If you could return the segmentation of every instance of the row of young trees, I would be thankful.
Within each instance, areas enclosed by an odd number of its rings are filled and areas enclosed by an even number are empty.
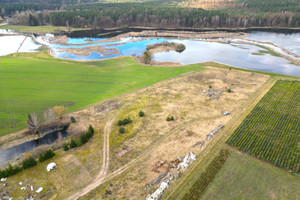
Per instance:
[[[214,158],[206,169],[199,177],[197,180],[185,194],[182,199],[183,200],[198,200],[209,184],[214,178],[218,172],[222,167],[226,161],[229,156],[230,152],[226,149],[227,150],[222,149],[219,153],[219,155]]]
[[[37,160],[36,160],[31,156],[27,158],[26,158],[22,161],[21,165],[14,165],[9,164],[9,166],[3,170],[0,170],[0,178],[6,178],[13,175],[18,173],[23,170],[26,169],[33,167],[37,165]],[[54,151],[52,149],[48,149],[45,153],[41,153],[38,160],[39,162],[43,162],[54,157],[55,155]]]
[[[227,143],[256,157],[272,163],[279,167],[286,169],[299,174],[300,170],[299,135],[300,131],[300,120],[299,116],[300,110],[299,104],[300,100],[300,81],[278,81],[272,88],[263,98],[246,118],[229,139]]]

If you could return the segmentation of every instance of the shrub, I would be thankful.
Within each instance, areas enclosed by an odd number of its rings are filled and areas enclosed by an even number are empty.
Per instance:
[[[80,138],[81,144],[84,144],[88,142],[90,138],[94,135],[94,130],[92,126],[90,125],[87,133],[81,135]]]
[[[72,116],[71,115],[70,119],[72,123],[76,123],[76,119]]]
[[[143,117],[144,116],[144,112],[142,111],[143,110],[139,111],[139,117]]]
[[[195,134],[193,131],[187,131],[187,136],[191,136]]]
[[[184,44],[176,44],[176,50],[175,51],[179,53],[183,52],[185,49],[186,48]]]
[[[65,138],[63,141],[63,139],[59,141],[55,141],[51,146],[52,150],[55,151],[63,148],[65,142]]]
[[[5,178],[13,175],[21,171],[22,169],[21,167],[17,166],[12,166],[10,163],[9,166],[4,170],[0,170],[0,178]]]
[[[168,121],[174,121],[174,117],[173,116],[169,117],[169,116],[165,119]]]
[[[32,153],[32,157],[36,159],[38,159],[40,154],[44,154],[49,147],[49,145],[44,145],[46,144],[42,145],[34,149],[33,149],[31,153]]]
[[[67,108],[66,108],[63,106],[56,106],[54,107],[53,108],[53,109],[57,116],[61,119],[63,118],[63,117],[67,112]]]
[[[142,60],[145,64],[150,64],[152,59],[152,57],[151,53],[147,50],[143,53]]]
[[[68,151],[69,149],[69,147],[67,143],[64,143],[63,149],[65,150],[63,151]]]
[[[37,161],[32,157],[30,157],[28,158],[23,160],[22,163],[22,167],[23,169],[27,169],[37,165]]]
[[[209,84],[209,88],[212,88],[211,84],[210,86]]]
[[[230,93],[233,91],[229,88],[228,90],[227,88],[227,92]]]
[[[93,125],[89,125],[88,134],[89,132],[92,136],[94,134],[94,130],[92,126]]]
[[[48,149],[44,154],[40,154],[39,156],[39,160],[40,162],[44,162],[46,160],[53,158],[55,155],[54,151],[52,149]]]
[[[74,148],[78,146],[77,145],[76,143],[73,139],[72,137],[70,144],[70,148]]]
[[[125,133],[125,128],[121,127],[119,130],[119,133]]]
[[[117,124],[119,126],[125,125],[130,123],[133,121],[129,118],[131,117],[129,117],[122,120],[119,120]]]
[[[82,134],[80,137],[80,140],[82,144],[84,144],[88,142],[87,132],[86,134]]]
[[[45,153],[44,156],[45,160],[49,159],[54,157],[55,155],[54,151],[52,149],[48,149]]]

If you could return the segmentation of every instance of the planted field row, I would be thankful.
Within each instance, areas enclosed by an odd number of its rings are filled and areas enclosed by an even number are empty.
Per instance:
[[[214,158],[214,159],[209,165],[204,172],[200,175],[199,179],[195,182],[188,192],[186,193],[182,199],[183,200],[198,200],[201,195],[205,190],[209,184],[214,178],[215,176],[221,168],[226,161],[229,155],[229,151],[227,150],[222,149],[219,153],[219,155]]]
[[[235,131],[232,136],[228,139],[227,143],[254,156],[272,163],[277,166],[296,173],[300,173],[300,81],[281,81],[283,80],[277,82],[261,100],[243,122]]]

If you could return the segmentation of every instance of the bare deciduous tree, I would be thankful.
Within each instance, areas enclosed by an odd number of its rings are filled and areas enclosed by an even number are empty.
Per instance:
[[[38,114],[37,113],[33,113],[29,115],[28,114],[27,124],[28,128],[35,133],[37,133],[37,131],[39,127],[40,122],[38,116]]]
[[[52,123],[55,119],[56,117],[56,113],[54,109],[53,108],[49,108],[45,110],[44,109],[43,113],[45,121]]]

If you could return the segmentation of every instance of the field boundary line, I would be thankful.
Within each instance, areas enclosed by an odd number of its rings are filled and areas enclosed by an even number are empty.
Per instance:
[[[140,161],[149,154],[151,153],[150,150],[154,148],[157,145],[164,141],[167,137],[168,136],[186,126],[200,119],[196,119],[187,122],[175,128],[167,133],[166,135],[159,139],[152,145],[144,150],[144,153],[143,153],[126,164],[122,167],[113,172],[108,174],[105,178],[100,181],[97,187],[106,182],[116,177],[132,167],[137,163]],[[240,118],[242,112],[242,114],[248,111],[247,115],[254,108],[250,109],[246,109],[248,104],[249,105],[254,104],[253,108],[257,103],[267,92],[276,82],[278,79],[278,77],[271,77],[257,90],[256,90],[249,101],[247,101],[245,105],[242,105],[243,110],[238,114],[237,114],[233,117],[229,123],[233,121],[232,123],[237,122],[236,118]],[[217,140],[213,140],[206,148],[206,150],[209,146],[209,150],[216,146],[215,144],[221,139],[222,139],[224,135],[227,136],[227,134],[223,134],[222,137]],[[229,127],[228,126],[221,132],[228,131]],[[198,164],[194,166],[193,170],[194,169]],[[206,152],[205,154],[202,158],[207,154]],[[247,116],[246,114],[243,119]],[[236,125],[238,126],[241,122]],[[202,160],[201,158],[198,163]],[[218,134],[219,136],[222,134]],[[81,197],[83,196],[85,195],[81,195]]]
[[[179,182],[175,183],[177,184],[170,187],[171,191],[168,195],[169,196],[163,196],[163,199],[173,200],[176,193],[177,192],[181,191],[183,190],[178,188],[184,187],[184,185],[186,181],[191,175],[197,166],[210,154],[215,154],[215,150],[216,150],[218,145],[222,142],[224,142],[230,137],[233,132],[242,122],[245,118],[252,110],[261,99],[271,88],[279,79],[278,77],[270,77],[257,91],[256,90],[250,99],[250,100],[245,103],[245,105],[242,105],[242,109],[240,113],[236,114],[229,122],[227,126],[217,135],[218,137],[213,138],[213,141],[209,143],[207,147],[201,152],[197,156],[201,158],[196,160],[192,165],[184,174],[179,180]]]

